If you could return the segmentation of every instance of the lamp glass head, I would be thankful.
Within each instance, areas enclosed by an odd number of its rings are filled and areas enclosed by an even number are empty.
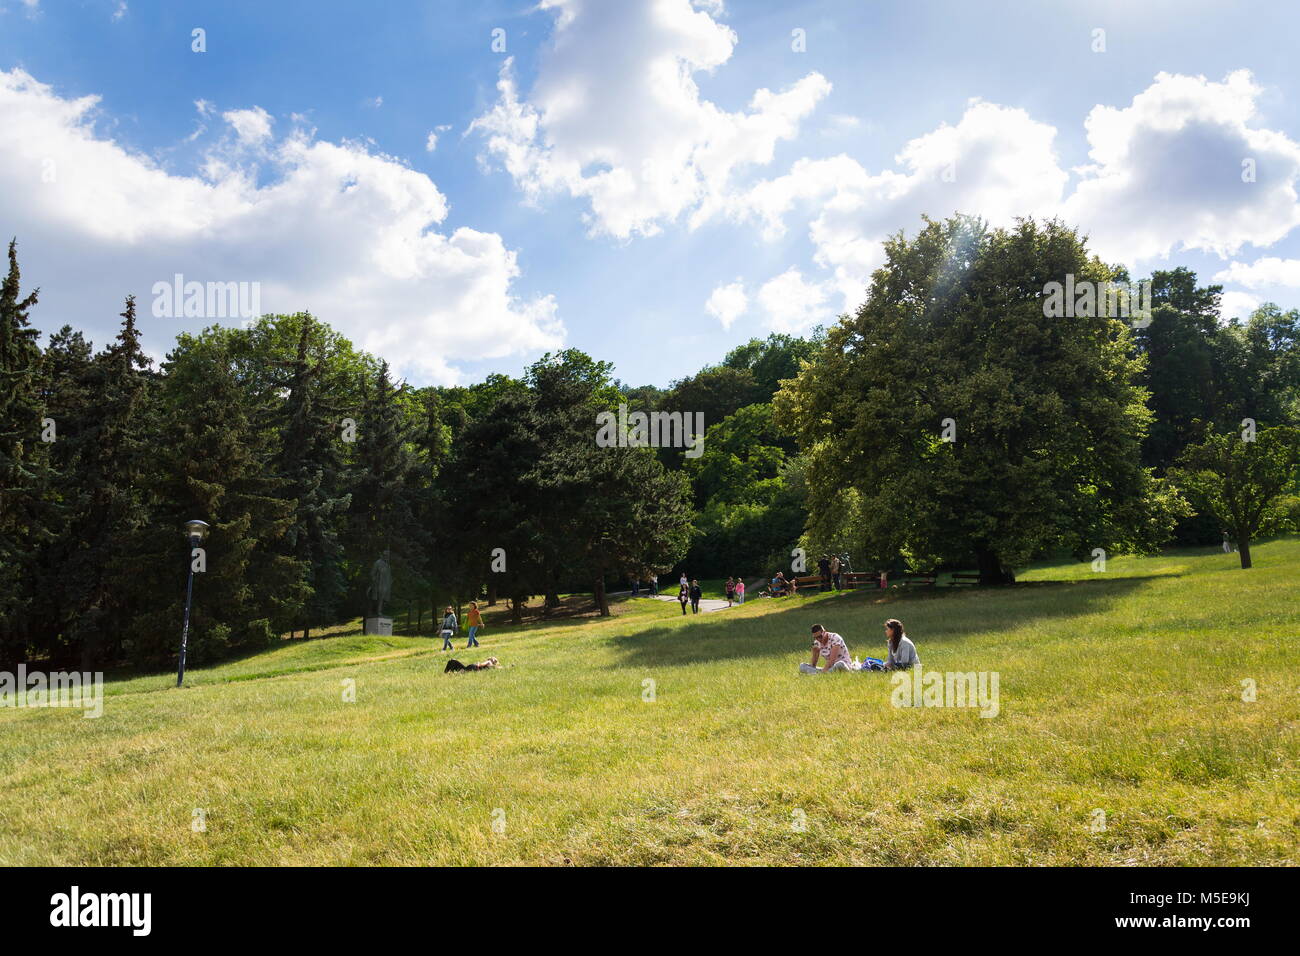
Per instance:
[[[186,535],[192,540],[203,541],[206,537],[210,526],[205,522],[197,519],[193,519],[185,522]]]

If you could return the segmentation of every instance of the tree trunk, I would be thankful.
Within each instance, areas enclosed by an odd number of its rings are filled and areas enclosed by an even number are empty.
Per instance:
[[[495,582],[490,581],[488,585],[487,594],[487,602],[489,607],[495,606],[497,602],[497,591]]]
[[[518,625],[522,623],[522,600],[519,596],[515,596],[511,598],[512,624]]]
[[[605,589],[605,584],[603,578],[603,574],[596,579],[594,590],[595,602],[601,616],[610,616],[610,612]]]
[[[984,547],[976,547],[976,554],[980,576],[979,581],[979,586],[996,586],[1014,583],[1014,577],[1008,570],[1003,567],[997,554],[991,549]]]
[[[1239,532],[1237,544],[1240,560],[1240,565],[1242,569],[1250,569],[1252,566],[1252,561],[1250,549],[1250,536]]]

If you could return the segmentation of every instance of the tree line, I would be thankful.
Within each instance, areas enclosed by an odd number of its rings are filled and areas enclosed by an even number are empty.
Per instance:
[[[267,315],[248,326],[183,333],[157,369],[142,353],[133,297],[126,297],[117,338],[98,350],[68,325],[41,342],[30,321],[39,293],[22,289],[15,242],[0,295],[0,664],[33,658],[85,666],[165,664],[174,657],[189,550],[182,522],[197,517],[212,525],[190,644],[195,662],[246,651],[367,613],[370,565],[387,555],[395,608],[419,622],[441,604],[481,597],[509,604],[516,621],[535,597],[546,614],[569,591],[589,592],[598,613],[609,613],[606,588],[633,576],[687,567],[697,577],[767,574],[790,563],[792,550],[849,553],[860,570],[977,566],[986,584],[1011,580],[1015,568],[1044,555],[1145,552],[1169,542],[1206,545],[1229,534],[1248,566],[1251,538],[1295,527],[1300,395],[1300,312],[1263,305],[1246,322],[1219,320],[1220,290],[1184,268],[1153,272],[1151,321],[1139,327],[1107,315],[1044,318],[1043,288],[1067,274],[1093,282],[1128,282],[1128,274],[1093,257],[1077,233],[1059,222],[1024,221],[1005,230],[961,215],[891,239],[861,307],[824,331],[751,340],[666,389],[618,382],[611,366],[574,349],[544,356],[517,377],[495,374],[472,386],[414,388],[395,380],[388,367],[309,314]],[[596,417],[623,404],[634,410],[703,413],[707,432],[698,458],[677,447],[598,447]]]

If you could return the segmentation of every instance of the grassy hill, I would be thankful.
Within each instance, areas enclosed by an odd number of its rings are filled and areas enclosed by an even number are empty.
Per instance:
[[[363,638],[353,629],[190,673],[182,691],[167,674],[113,681],[99,720],[58,709],[0,709],[0,864],[872,863],[891,864],[1300,864],[1300,538],[1262,544],[1251,572],[1216,550],[1112,561],[1104,575],[1083,564],[1034,568],[1014,588],[905,594],[870,592],[751,602],[741,608],[684,619],[674,603],[623,600],[612,617],[486,630],[481,651],[454,653],[462,661],[495,654],[505,666],[497,672],[443,675],[445,655],[432,637]],[[988,720],[972,709],[894,707],[889,674],[799,675],[812,622],[843,633],[855,655],[882,656],[881,621],[902,618],[929,671],[997,671],[1001,712]],[[1255,702],[1241,699],[1248,678],[1258,687]],[[354,682],[356,702],[343,700],[346,681]],[[207,831],[190,825],[201,807]]]

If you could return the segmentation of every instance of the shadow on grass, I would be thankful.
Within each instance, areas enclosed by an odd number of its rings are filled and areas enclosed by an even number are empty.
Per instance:
[[[995,631],[1032,622],[1095,613],[1155,579],[1135,576],[1091,581],[1030,582],[999,588],[953,588],[846,592],[810,601],[799,598],[763,599],[781,607],[765,614],[728,616],[726,611],[700,617],[693,626],[658,626],[613,639],[620,656],[616,666],[676,666],[746,658],[767,658],[809,653],[811,626],[816,622],[843,636],[854,656],[883,656],[883,621],[898,617],[923,654],[926,644],[953,642],[975,633]]]

